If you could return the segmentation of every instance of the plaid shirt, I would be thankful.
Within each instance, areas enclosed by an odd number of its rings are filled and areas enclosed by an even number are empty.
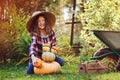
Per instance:
[[[48,35],[46,36],[35,37],[37,36],[32,36],[32,41],[30,47],[29,51],[30,49],[29,56],[31,56],[32,54],[36,55],[37,53],[39,57],[41,57],[42,51],[42,45],[46,43],[48,43],[52,46],[55,46],[56,44],[56,36],[54,31],[50,31],[52,32]]]

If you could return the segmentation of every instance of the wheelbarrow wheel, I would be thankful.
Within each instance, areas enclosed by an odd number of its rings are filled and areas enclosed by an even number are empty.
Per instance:
[[[99,60],[103,60],[105,58],[112,60],[111,59],[116,63],[118,62],[119,58],[115,53],[114,55],[114,51],[113,53],[109,48],[104,48],[95,53],[93,57],[99,57],[95,59]],[[109,55],[109,53],[110,53],[110,54]]]
[[[116,65],[116,71],[120,71],[120,57]]]

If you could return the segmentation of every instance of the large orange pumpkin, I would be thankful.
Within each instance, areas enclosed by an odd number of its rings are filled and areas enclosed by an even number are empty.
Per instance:
[[[55,61],[51,62],[46,62],[42,61],[40,63],[42,62],[42,65],[38,67],[34,67],[34,73],[36,74],[40,74],[38,75],[44,74],[57,73],[59,72],[61,68],[60,64]]]

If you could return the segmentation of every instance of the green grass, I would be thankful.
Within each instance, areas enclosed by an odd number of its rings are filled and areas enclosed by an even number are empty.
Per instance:
[[[26,73],[27,65],[23,65],[17,66],[11,64],[3,65],[5,66],[0,66],[0,80],[120,80],[120,73],[115,73],[115,72],[99,74],[95,73],[94,74],[92,73],[87,74],[83,73],[79,73],[78,70],[79,70],[78,67],[78,63],[66,63],[65,66],[63,66],[60,72],[56,74],[42,75],[34,75],[36,74],[31,75],[27,75]]]

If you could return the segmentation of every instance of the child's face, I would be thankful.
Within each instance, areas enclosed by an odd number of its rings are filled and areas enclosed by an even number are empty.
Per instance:
[[[45,18],[43,16],[39,16],[38,21],[38,28],[40,29],[44,29],[45,27]]]

